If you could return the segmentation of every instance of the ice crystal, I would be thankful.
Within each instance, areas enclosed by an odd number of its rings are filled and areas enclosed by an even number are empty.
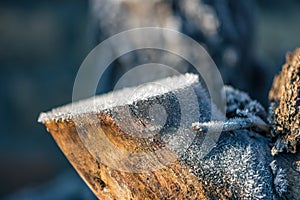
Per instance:
[[[286,172],[282,168],[278,167],[276,160],[274,160],[270,163],[270,167],[272,171],[274,179],[274,183],[273,183],[277,194],[281,197],[283,196],[283,194],[287,192],[288,182],[286,178]]]
[[[188,74],[178,76],[170,77],[145,84],[138,87],[130,87],[111,92],[100,96],[96,96],[91,98],[76,102],[57,108],[56,108],[49,112],[41,114],[38,120],[40,122],[45,122],[49,120],[67,120],[77,115],[87,113],[93,113],[101,111],[115,107],[125,105],[133,105],[134,102],[145,100],[150,97],[152,97],[168,93],[169,92],[175,92],[180,89],[185,88],[189,86],[195,85],[199,85],[198,75],[192,74]]]

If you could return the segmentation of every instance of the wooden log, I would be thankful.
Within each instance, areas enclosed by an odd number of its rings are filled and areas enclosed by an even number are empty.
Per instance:
[[[184,94],[188,104],[190,98],[195,100],[194,90],[201,89],[196,75],[187,75],[171,80],[164,81],[157,83],[164,87],[150,92],[151,86],[145,86],[136,92],[139,96],[136,101],[130,99],[130,92],[135,90],[131,88],[123,90],[117,93],[105,95],[95,100],[93,99],[56,109],[51,112],[41,114],[40,119],[45,125],[67,158],[98,198],[103,199],[170,199],[174,198],[187,199],[207,199],[201,183],[191,171],[190,167],[179,162],[175,153],[167,149],[161,152],[155,150],[165,145],[161,135],[171,134],[173,127],[177,126],[179,101],[177,97]],[[164,126],[165,130],[159,133],[157,129],[158,124],[153,123],[146,117],[150,107],[157,104],[162,105],[169,116]],[[130,161],[130,154],[142,153],[147,157],[137,161]],[[188,111],[190,115],[194,116],[194,120],[198,120],[199,116],[191,106]],[[187,119],[185,126],[192,124],[193,117]],[[111,105],[104,105],[111,101],[115,99],[119,100]],[[120,149],[129,153],[124,156],[120,155]],[[166,166],[164,161],[173,161]],[[137,137],[137,134],[148,136]]]
[[[187,198],[192,199],[207,199],[203,191],[203,186],[191,172],[190,174],[190,168],[186,166],[182,166],[179,162],[171,163],[173,164],[157,171],[145,173],[135,173],[121,172],[103,164],[91,154],[82,142],[75,127],[74,123],[58,121],[58,122],[51,121],[45,123],[58,145],[79,174],[99,199],[167,199],[176,198],[183,199]],[[101,141],[99,141],[99,145],[101,145]]]
[[[191,130],[192,123],[196,121],[210,121],[211,105],[208,96],[195,75],[188,74],[158,81],[154,86],[145,85],[140,87],[126,89],[58,108],[46,113],[42,113],[39,119],[47,128],[62,151],[79,174],[99,199],[266,199],[283,198],[286,193],[286,180],[272,170],[269,166],[273,158],[266,138],[249,130],[240,130],[229,132],[223,132],[218,140],[218,135],[198,134]],[[297,199],[296,193],[291,193],[289,199]],[[290,179],[292,185],[298,180]],[[209,150],[206,156],[205,147]],[[208,147],[213,144],[212,150]],[[135,94],[130,94],[133,90]]]

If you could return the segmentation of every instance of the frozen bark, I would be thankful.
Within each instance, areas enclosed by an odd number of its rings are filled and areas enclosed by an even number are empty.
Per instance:
[[[300,49],[296,49],[294,53],[288,53],[286,57],[286,62],[283,67],[281,73],[275,77],[272,87],[269,94],[269,98],[271,103],[270,112],[270,122],[272,123],[273,127],[271,134],[271,137],[276,140],[275,145],[272,150],[273,154],[277,154],[279,152],[286,152],[295,153],[297,149],[297,145],[300,144],[300,131],[299,127],[300,123],[300,114],[299,110],[300,102]]]
[[[300,49],[296,49],[293,53],[288,53],[286,57],[286,63],[283,65],[282,72],[274,78],[273,84],[269,94],[269,99],[271,103],[269,112],[269,119],[272,129],[269,136],[273,140],[274,144],[272,148],[272,154],[275,155],[279,153],[279,155],[275,157],[281,167],[287,171],[287,180],[290,182],[288,191],[290,191],[287,195],[288,199],[296,199],[300,197],[300,156],[299,149],[297,153],[297,146],[299,148],[300,140],[300,127],[299,129],[300,115],[299,109],[300,103]],[[292,154],[285,154],[290,153]]]

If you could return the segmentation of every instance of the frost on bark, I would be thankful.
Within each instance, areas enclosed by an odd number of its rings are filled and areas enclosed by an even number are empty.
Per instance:
[[[282,71],[279,75],[275,76],[272,87],[269,94],[270,105],[269,112],[269,121],[272,128],[269,137],[273,140],[274,144],[271,151],[272,155],[278,155],[274,157],[278,162],[278,165],[286,170],[287,178],[289,182],[288,191],[286,195],[287,199],[299,199],[300,195],[300,153],[299,149],[300,139],[300,127],[299,129],[300,113],[299,109],[300,103],[300,49],[296,49],[293,53],[288,53],[286,56],[286,62],[283,66]]]
[[[296,49],[294,53],[288,53],[286,57],[286,63],[283,65],[282,72],[274,78],[273,84],[269,94],[269,98],[271,103],[270,110],[270,121],[272,125],[271,137],[275,140],[275,144],[272,150],[272,154],[276,154],[279,152],[286,152],[295,153],[297,149],[297,145],[300,144],[300,130],[299,126],[300,118],[300,114],[299,110],[300,106],[300,49]]]

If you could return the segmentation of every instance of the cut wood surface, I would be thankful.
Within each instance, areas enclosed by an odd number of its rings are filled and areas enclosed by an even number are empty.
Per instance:
[[[192,123],[196,121],[210,121],[211,106],[208,96],[200,84],[196,75],[188,74],[170,78],[157,82],[165,88],[160,89],[153,85],[126,89],[55,109],[47,113],[42,113],[39,119],[47,128],[62,151],[79,174],[99,199],[269,199],[284,198],[287,194],[290,199],[297,199],[299,182],[295,177],[288,176],[289,186],[288,194],[285,185],[285,179],[271,170],[270,165],[273,159],[270,153],[269,141],[264,137],[249,130],[243,130],[221,133],[220,138],[216,135],[197,134],[191,130]],[[290,165],[286,166],[282,165],[283,156],[278,158],[278,167],[282,166],[290,169]],[[214,148],[205,156],[205,147],[210,145]],[[135,91],[135,95],[128,97],[130,91]],[[208,143],[205,138],[210,138]],[[292,156],[290,160],[296,160]]]

